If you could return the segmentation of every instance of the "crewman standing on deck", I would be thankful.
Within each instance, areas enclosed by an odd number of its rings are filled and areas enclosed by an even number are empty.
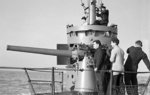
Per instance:
[[[128,95],[134,95],[132,94],[137,95],[138,95],[138,84],[137,77],[137,73],[136,73],[138,69],[138,65],[141,60],[143,60],[149,70],[150,70],[150,62],[148,58],[146,53],[142,50],[142,42],[139,40],[138,39],[135,43],[135,46],[132,46],[127,49],[128,56],[124,66],[125,67],[125,71],[129,72],[130,73],[125,73],[125,82]],[[130,90],[133,89],[133,91]]]

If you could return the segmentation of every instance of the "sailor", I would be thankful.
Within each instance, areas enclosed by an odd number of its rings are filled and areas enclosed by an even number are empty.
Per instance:
[[[111,39],[111,45],[113,48],[111,51],[110,61],[112,62],[112,70],[114,71],[113,74],[113,78],[112,82],[113,86],[113,90],[111,91],[113,91],[113,95],[122,95],[124,93],[124,89],[121,88],[121,84],[123,84],[123,76],[122,72],[124,71],[124,65],[123,67],[124,61],[124,52],[119,46],[119,39],[115,37]]]
[[[109,21],[109,10],[107,10],[105,6],[102,5],[100,8],[100,13],[97,13],[97,18],[101,18],[101,20],[97,19],[94,24],[99,25],[103,25],[107,26]]]
[[[133,91],[131,91],[131,87],[133,90],[134,88],[134,95],[138,95],[138,86],[137,73],[136,73],[138,69],[138,65],[141,60],[143,60],[148,69],[150,70],[150,62],[148,58],[146,53],[142,50],[142,42],[139,40],[135,42],[135,46],[132,46],[127,49],[128,56],[124,66],[125,67],[125,71],[130,72],[132,73],[125,73],[125,82],[128,95],[133,95],[132,93]],[[130,85],[130,90],[129,88]]]
[[[95,70],[96,71],[98,71],[100,68],[101,63],[102,65],[103,59],[103,55],[104,51],[103,53],[101,42],[99,40],[95,40],[94,42],[93,40],[93,48],[96,50],[94,54]]]
[[[108,58],[109,58],[106,54],[106,48],[105,50],[102,44],[101,46],[101,42],[99,40],[95,40],[93,43],[93,48],[96,50],[94,54],[94,58],[95,68],[97,78],[98,82],[97,80],[98,84],[98,89],[104,93],[104,95],[107,93],[107,88],[109,81],[109,77],[110,75],[105,71],[108,70],[110,67],[110,62]]]

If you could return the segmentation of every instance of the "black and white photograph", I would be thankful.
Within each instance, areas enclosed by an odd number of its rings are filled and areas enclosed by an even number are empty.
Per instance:
[[[150,93],[150,10],[150,0],[0,0],[0,95],[149,95]]]

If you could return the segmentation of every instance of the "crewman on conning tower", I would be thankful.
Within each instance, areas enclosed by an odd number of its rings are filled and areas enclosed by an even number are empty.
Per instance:
[[[99,25],[106,25],[107,27],[109,20],[109,10],[107,9],[106,8],[103,4],[104,3],[102,3],[97,14],[96,13],[97,17],[97,18],[101,18],[96,20],[94,24]]]

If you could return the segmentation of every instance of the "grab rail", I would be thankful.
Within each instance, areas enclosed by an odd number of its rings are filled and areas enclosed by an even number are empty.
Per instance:
[[[62,87],[61,86],[61,90],[63,93],[63,88],[64,76],[63,71],[72,71],[76,69],[70,69],[66,68],[68,69],[60,68],[54,68],[56,67],[48,68],[31,68],[15,67],[0,67],[0,69],[10,69],[8,70],[12,69],[19,70],[24,70],[26,75],[28,79],[29,84],[32,92],[32,94],[37,95],[38,95],[36,92],[32,83],[41,82],[45,82],[50,83],[51,88],[52,86],[51,90],[52,89],[51,91],[52,95],[55,95],[55,83],[60,83]],[[43,72],[51,72],[52,76],[50,81],[44,80],[33,80],[31,79],[28,71],[32,71]],[[120,71],[105,70],[99,70],[102,72],[109,72],[110,74],[110,83],[109,87],[110,85],[109,89],[110,87],[109,91],[109,95],[112,95],[113,92],[112,91],[113,86],[112,85],[113,76],[113,72],[118,72]],[[145,94],[147,89],[150,82],[150,75],[144,85],[143,92],[140,94],[143,95]],[[56,81],[55,78],[55,73],[61,73],[62,76],[61,81]],[[149,74],[150,72],[133,72],[127,71],[125,72],[121,72],[124,73],[136,73],[140,74],[144,73],[147,74],[147,73]],[[85,69],[79,69],[79,71],[82,71],[80,72],[87,70]],[[61,71],[56,71],[59,70]],[[140,87],[140,84],[139,85]]]

